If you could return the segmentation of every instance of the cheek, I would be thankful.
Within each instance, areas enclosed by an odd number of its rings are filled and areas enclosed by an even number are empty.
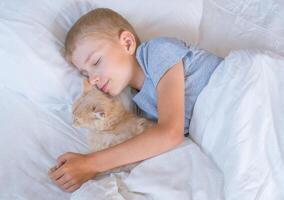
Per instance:
[[[122,68],[121,65],[118,63],[106,62],[105,64],[101,66],[104,69],[102,70],[101,71],[101,77],[106,79],[110,79],[111,81],[115,83],[115,86],[122,77],[123,80],[123,74],[124,76],[123,70],[120,69]]]
[[[112,96],[116,96],[118,94],[128,85],[130,78],[131,73],[129,63],[124,60],[120,59],[112,59],[114,60],[109,59],[109,60],[104,62],[101,67],[104,68],[101,75],[105,78],[111,80],[111,90],[109,91]]]
[[[97,75],[101,76],[103,78],[109,78],[113,72],[112,68],[113,69],[114,67],[115,69],[116,63],[109,59],[107,58],[109,57],[107,57],[103,58],[103,59],[99,65],[94,67],[95,70]]]
[[[115,75],[116,79],[115,80],[114,79],[115,83],[112,83],[113,91],[112,96],[116,96],[121,93],[123,89],[127,87],[129,85],[130,79],[129,71],[124,68],[125,69],[122,69],[116,72]]]

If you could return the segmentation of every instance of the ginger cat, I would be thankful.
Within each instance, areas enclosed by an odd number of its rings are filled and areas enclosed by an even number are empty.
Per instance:
[[[153,126],[155,123],[145,118],[139,117],[133,113],[129,112],[125,108],[117,97],[112,97],[105,94],[98,89],[94,86],[90,85],[88,81],[84,80],[83,87],[84,87],[82,96],[74,102],[72,109],[73,117],[73,126],[78,127],[83,127],[89,129],[88,141],[90,148],[92,152],[98,151],[115,145],[123,142],[143,132],[147,128]],[[112,172],[124,170],[129,170],[128,171],[138,164],[137,163],[121,167],[114,170],[109,170]]]

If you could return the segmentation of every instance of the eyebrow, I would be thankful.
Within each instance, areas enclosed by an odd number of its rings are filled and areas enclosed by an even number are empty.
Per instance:
[[[92,56],[95,52],[96,51],[92,51],[88,56],[84,63],[86,64],[91,58]]]

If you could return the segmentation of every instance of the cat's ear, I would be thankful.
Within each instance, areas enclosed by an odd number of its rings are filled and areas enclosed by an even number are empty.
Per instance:
[[[92,89],[92,85],[90,83],[87,79],[83,79],[83,93],[86,93]]]

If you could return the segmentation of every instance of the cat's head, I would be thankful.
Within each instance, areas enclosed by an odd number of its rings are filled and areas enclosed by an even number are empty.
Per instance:
[[[116,97],[112,97],[106,94],[101,91],[96,87],[91,85],[87,80],[84,80],[83,87],[84,87],[82,96],[74,102],[72,109],[73,117],[73,125],[76,127],[82,127],[90,129],[101,130],[113,130],[116,126],[121,120],[127,112],[120,101]]]

